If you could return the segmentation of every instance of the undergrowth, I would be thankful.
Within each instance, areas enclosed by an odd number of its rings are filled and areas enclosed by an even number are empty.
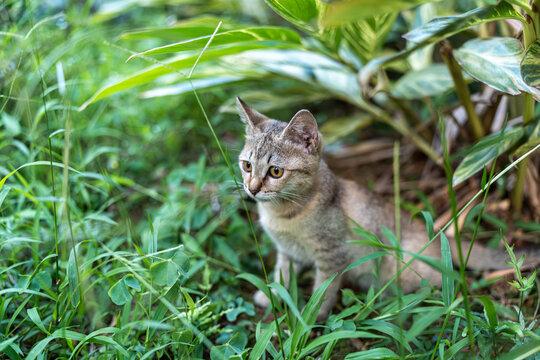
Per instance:
[[[502,294],[493,287],[504,282],[465,275],[466,258],[453,270],[447,241],[442,232],[434,233],[431,212],[422,212],[431,241],[441,241],[442,264],[419,257],[415,261],[427,261],[442,273],[443,286],[440,290],[426,284],[416,293],[399,296],[382,296],[386,288],[399,289],[398,274],[409,264],[396,268],[396,280],[362,293],[343,288],[341,300],[325,323],[316,323],[318,307],[330,279],[309,296],[304,276],[292,278],[288,290],[279,283],[268,284],[263,265],[270,269],[273,247],[257,225],[253,204],[244,202],[234,177],[239,178],[234,159],[241,145],[243,126],[234,115],[217,109],[234,98],[230,94],[253,90],[253,83],[238,83],[201,91],[196,81],[210,68],[191,66],[192,83],[182,96],[141,100],[135,90],[109,97],[84,109],[78,107],[87,101],[106,78],[125,76],[137,71],[141,63],[125,62],[132,48],[152,48],[163,44],[155,39],[129,40],[117,46],[110,41],[131,28],[169,23],[169,14],[158,6],[143,9],[122,1],[124,16],[89,4],[53,8],[57,5],[8,1],[1,4],[0,101],[0,358],[19,359],[248,359],[271,358],[298,359],[395,359],[468,359],[473,358],[534,359],[540,348],[540,333],[537,326],[538,284],[535,272],[522,274],[520,260],[510,255],[515,278]],[[450,191],[453,220],[445,225],[453,227],[461,211],[471,210],[464,224],[465,236],[474,240],[480,233],[499,241],[509,229],[505,222],[488,213],[489,224],[498,224],[495,235],[483,219],[488,193],[499,192],[508,172],[536,152],[537,145],[514,159],[485,167],[475,197],[483,201],[458,208],[455,194]],[[376,252],[355,262],[354,266],[386,256],[401,256],[398,228],[388,239],[392,246],[380,246],[383,241],[357,227],[356,233],[378,247]],[[290,105],[309,100],[321,108],[333,103],[295,88],[295,83],[283,78],[268,84],[269,90],[287,88],[299,90]],[[256,309],[251,298],[257,288],[272,296],[274,309]],[[225,17],[240,17],[242,12],[218,1],[204,4]],[[405,160],[394,151],[395,203],[400,204],[399,167]],[[173,12],[204,13],[199,5],[169,5]],[[446,152],[442,158],[451,190],[454,159]],[[523,220],[518,224],[526,234],[538,235],[538,224]],[[193,54],[202,58],[213,41],[210,36]],[[165,60],[142,58],[159,68]],[[284,119],[291,109],[272,110]],[[397,129],[387,124],[379,134]],[[439,125],[444,144],[444,124]],[[456,227],[457,241],[463,229]]]

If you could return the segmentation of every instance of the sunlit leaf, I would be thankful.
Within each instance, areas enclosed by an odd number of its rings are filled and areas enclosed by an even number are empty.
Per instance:
[[[301,39],[298,34],[292,30],[280,27],[254,27],[250,28],[233,30],[219,33],[213,36],[210,33],[209,35],[187,40],[180,42],[151,49],[134,55],[130,58],[142,55],[149,55],[173,53],[182,51],[203,49],[211,37],[210,47],[214,47],[238,43],[267,41],[272,42],[283,42],[299,44]],[[269,43],[268,45],[274,45]]]
[[[373,58],[382,46],[397,16],[397,12],[390,12],[353,22],[344,24],[341,28],[343,38],[354,51],[357,56],[361,59],[364,64]]]
[[[524,129],[520,127],[514,128],[504,129],[504,133],[501,137],[500,131],[485,137],[475,144],[468,150],[468,154],[460,164],[454,173],[453,182],[456,185],[462,182],[483,168],[489,162],[515,144],[524,135]]]
[[[275,12],[294,25],[302,29],[309,31],[314,31],[316,27],[309,23],[318,17],[319,11],[319,6],[324,5],[316,0],[264,0]]]
[[[476,79],[500,91],[515,95],[519,94],[523,91],[530,93],[538,100],[540,100],[540,90],[531,87],[524,82],[520,70],[520,63],[523,56],[523,49],[519,40],[512,38],[494,38],[490,39],[476,39],[468,41],[460,48],[454,51],[454,55],[464,70]]]
[[[407,9],[432,0],[387,0],[383,1],[377,0],[342,0],[340,1],[332,2],[328,8],[328,11],[323,20],[325,24],[331,26],[370,17],[381,14],[391,12],[398,12],[402,10]]]
[[[249,27],[249,24],[231,23],[218,17],[204,16],[205,17],[194,18],[179,22],[171,26],[162,28],[152,28],[136,30],[124,33],[119,37],[122,39],[135,39],[156,38],[172,42],[176,42],[195,38],[210,35],[213,33],[220,21],[223,21],[218,31],[218,34],[222,32]]]
[[[199,57],[199,53],[194,53],[190,55],[183,54],[175,57],[162,64],[152,66],[145,69],[140,72],[106,86],[97,91],[93,96],[82,105],[80,109],[84,109],[90,104],[98,100],[112,95],[118,92],[137,86],[148,83],[164,75],[177,72],[180,75],[187,77],[186,70],[191,69]],[[201,63],[229,55],[241,53],[248,50],[267,48],[269,44],[265,42],[235,44],[224,47],[208,49],[198,61]],[[273,48],[292,47],[298,45],[282,43],[278,45],[274,44]]]
[[[540,86],[540,41],[537,41],[530,45],[525,54],[522,60],[520,65],[520,69],[521,75],[524,81],[527,85],[536,87]]]

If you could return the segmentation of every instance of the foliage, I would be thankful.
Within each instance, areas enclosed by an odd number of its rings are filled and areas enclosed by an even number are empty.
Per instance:
[[[535,102],[538,98],[538,8],[525,1],[476,2],[376,1],[269,0],[262,2],[188,1],[147,1],[142,4],[125,0],[110,2],[3,2],[0,9],[0,294],[0,357],[14,359],[79,358],[208,358],[212,359],[307,358],[465,358],[474,350],[478,358],[530,358],[540,349],[538,328],[523,300],[533,292],[535,275],[524,277],[510,247],[521,305],[510,310],[469,286],[463,274],[467,262],[459,264],[460,277],[453,270],[445,235],[434,233],[431,214],[423,212],[431,242],[441,236],[442,263],[418,254],[396,271],[402,271],[414,261],[422,261],[440,271],[444,286],[439,290],[425,286],[416,293],[399,296],[398,284],[390,282],[360,294],[343,288],[341,304],[324,324],[315,323],[319,305],[330,279],[308,298],[295,277],[288,288],[261,279],[258,257],[266,262],[272,246],[264,239],[255,247],[249,215],[242,207],[230,162],[241,143],[242,125],[230,112],[234,93],[278,117],[308,103],[319,109],[325,141],[339,147],[367,133],[399,135],[435,163],[445,164],[450,188],[484,170],[481,188],[475,198],[484,193],[482,204],[471,211],[464,226],[476,235],[497,227],[497,242],[509,229],[503,221],[483,211],[490,185],[506,178],[515,165],[522,168],[539,147],[540,123]],[[444,127],[450,128],[454,109],[474,100],[463,92],[482,93],[488,86],[498,91],[492,107],[499,105],[502,93],[509,95],[508,119],[523,115],[523,121],[492,130],[493,115],[484,115],[479,125],[486,135],[475,139],[447,139]],[[357,260],[351,267],[402,253],[396,236],[386,228],[384,241],[358,228],[362,245],[378,247],[370,256]],[[274,321],[268,321],[254,306],[250,297],[255,287],[274,297]],[[458,67],[440,62],[436,50],[440,41],[448,41]],[[520,21],[523,28],[523,44],[505,26],[507,19]],[[453,156],[431,145],[436,138],[458,144]],[[537,224],[523,221],[514,225],[537,235]],[[385,289],[395,289],[398,296],[381,297]],[[466,209],[453,208],[453,222]],[[518,190],[523,177],[519,170],[514,181]],[[327,111],[333,103],[345,111]],[[361,339],[361,348],[351,345],[354,338]],[[493,162],[489,177],[485,165]],[[466,131],[471,123],[459,125]]]

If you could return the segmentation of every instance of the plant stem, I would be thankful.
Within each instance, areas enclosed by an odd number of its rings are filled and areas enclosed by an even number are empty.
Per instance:
[[[523,38],[525,51],[538,39],[540,30],[538,27],[540,23],[540,17],[539,12],[540,0],[535,0],[532,4],[532,17],[527,14],[526,17],[526,22],[523,27]],[[518,165],[516,176],[516,183],[512,191],[511,197],[511,201],[514,212],[518,214],[522,212],[524,195],[523,192],[528,164],[528,159],[525,160]],[[528,93],[523,93],[523,125],[527,125],[533,121],[534,117],[535,100],[533,99],[532,95]]]
[[[465,81],[462,74],[461,68],[455,59],[453,55],[452,49],[449,43],[444,41],[440,53],[451,74],[457,94],[467,114],[472,131],[476,140],[482,139],[485,135],[485,132],[471,100],[471,94]]]

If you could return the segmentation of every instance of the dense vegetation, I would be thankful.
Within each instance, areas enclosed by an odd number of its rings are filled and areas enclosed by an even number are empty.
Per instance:
[[[438,2],[418,0],[335,0],[210,0],[90,1],[86,2],[5,0],[0,3],[0,343],[0,358],[19,359],[162,359],[332,358],[365,359],[426,358],[535,359],[540,349],[538,282],[534,269],[520,269],[521,259],[512,258],[507,271],[491,274],[465,273],[466,258],[453,268],[440,229],[452,228],[457,240],[464,238],[513,251],[503,240],[518,247],[540,247],[539,141],[540,137],[540,21],[538,0],[461,0]],[[255,308],[251,297],[257,287],[266,291],[274,249],[257,224],[253,203],[244,201],[238,186],[237,154],[242,145],[243,127],[233,109],[236,95],[271,117],[287,120],[300,108],[310,108],[321,125],[330,166],[339,174],[357,180],[425,220],[430,239],[441,242],[442,264],[418,255],[416,261],[427,261],[442,273],[443,289],[426,286],[414,294],[383,297],[383,290],[391,286],[399,295],[399,282],[384,284],[365,293],[344,288],[341,300],[325,323],[314,323],[324,286],[310,297],[308,273],[294,280],[288,289],[273,283],[277,294],[274,311]],[[377,251],[399,255],[398,237],[388,235],[391,245]],[[374,247],[382,240],[356,229]]]

